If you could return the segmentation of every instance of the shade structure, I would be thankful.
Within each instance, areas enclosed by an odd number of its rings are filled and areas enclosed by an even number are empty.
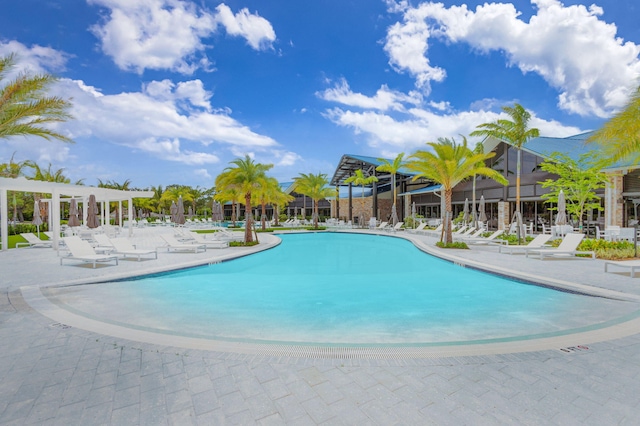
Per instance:
[[[77,203],[76,199],[72,198],[70,202],[69,215],[68,226],[71,227],[76,227],[80,226],[80,221],[78,217],[78,210]]]
[[[176,223],[177,217],[177,205],[173,200],[172,203],[170,207],[170,210],[171,222]]]
[[[478,220],[486,224],[487,220],[487,217],[485,211],[485,201],[484,196],[481,196],[478,208],[479,214]]]
[[[38,238],[40,235],[40,226],[43,222],[40,213],[40,209],[39,202],[36,200],[34,203],[34,213],[32,223],[37,226]]]
[[[559,226],[563,226],[567,224],[566,206],[566,202],[564,192],[561,190],[558,195],[558,213],[555,220],[555,224]]]
[[[469,209],[469,202],[468,198],[466,198],[464,203],[463,216],[463,221],[466,225],[468,223],[470,218]]]
[[[98,217],[99,212],[95,195],[91,194],[89,198],[87,209],[87,216],[86,227],[93,229],[99,227],[100,223]]]
[[[185,217],[184,213],[185,213],[184,209],[183,200],[181,196],[180,196],[178,200],[177,206],[176,219],[175,223],[181,225],[185,224]]]

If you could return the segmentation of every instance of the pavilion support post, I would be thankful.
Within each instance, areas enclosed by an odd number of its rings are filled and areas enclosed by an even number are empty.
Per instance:
[[[0,191],[0,219],[1,223],[0,230],[0,236],[2,240],[2,251],[7,251],[8,249],[8,204],[7,189],[3,188]]]
[[[53,242],[52,242],[54,250],[59,250],[60,232],[61,234],[60,217],[61,212],[60,205],[60,195],[58,189],[53,189],[51,196],[51,223],[52,227],[51,229],[53,237]]]
[[[353,218],[353,206],[352,187],[352,183],[349,183],[348,190],[348,220],[352,222]]]
[[[128,205],[128,236],[131,237],[133,236],[133,214],[134,208],[132,200],[132,198],[127,199]]]

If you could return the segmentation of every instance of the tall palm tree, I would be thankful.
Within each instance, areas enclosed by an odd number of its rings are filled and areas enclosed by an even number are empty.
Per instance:
[[[266,230],[266,204],[272,204],[277,193],[281,191],[279,183],[276,178],[265,176],[261,181],[259,187],[252,194],[261,206],[261,226],[263,231]]]
[[[58,97],[46,97],[46,92],[57,79],[49,74],[30,75],[23,72],[10,81],[4,81],[10,71],[15,65],[15,55],[0,57],[0,139],[15,136],[38,136],[48,140],[57,139],[66,142],[73,142],[70,138],[43,125],[58,122],[64,122],[73,118],[68,111],[72,105],[69,101]]]
[[[179,198],[182,197],[183,203],[193,202],[193,196],[191,192],[191,188],[189,186],[177,185],[168,185],[165,189],[161,197],[161,201],[162,205],[168,209],[172,202],[178,202]]]
[[[216,192],[214,196],[215,200],[221,203],[232,202],[232,207],[231,216],[232,226],[235,227],[237,218],[236,217],[236,205],[239,200],[241,195],[236,186],[228,182],[229,176],[229,172],[224,172],[217,176],[215,182],[216,188]]]
[[[281,190],[279,186],[277,191],[272,195],[271,202],[275,210],[275,225],[279,227],[279,221],[280,209],[295,199],[294,197]]]
[[[245,243],[253,242],[252,228],[253,222],[251,212],[252,193],[258,189],[266,176],[266,172],[272,168],[273,164],[263,164],[254,162],[247,154],[244,159],[240,158],[236,159],[230,162],[236,167],[230,167],[225,169],[229,174],[226,180],[228,184],[235,186],[240,193],[244,194],[245,204],[245,217],[246,221],[245,226]]]
[[[473,153],[466,144],[458,144],[453,140],[444,139],[437,143],[432,142],[426,143],[433,151],[418,151],[410,156],[405,168],[417,173],[411,180],[415,181],[421,178],[425,178],[434,182],[441,184],[445,200],[445,243],[453,242],[451,228],[452,204],[452,191],[457,184],[474,175],[483,175],[495,180],[500,183],[507,185],[507,180],[497,171],[485,166],[484,161],[494,156],[493,152],[488,154],[480,153]]]
[[[396,204],[397,198],[396,175],[398,172],[404,165],[403,158],[404,160],[404,153],[399,153],[396,157],[392,162],[386,159],[379,158],[378,160],[384,163],[376,167],[376,170],[390,173],[392,177],[393,198],[392,211],[392,219],[394,227],[398,221]]]
[[[517,229],[518,240],[520,240],[520,230],[522,222],[520,203],[521,158],[521,148],[531,139],[539,136],[539,130],[536,128],[529,128],[529,122],[532,116],[526,109],[519,104],[515,103],[513,107],[505,106],[501,109],[512,119],[499,119],[494,122],[481,124],[477,126],[477,130],[470,133],[470,136],[479,136],[492,137],[506,142],[515,147],[517,151],[516,174],[516,203],[515,218],[518,224]]]
[[[336,190],[328,186],[329,184],[329,180],[326,174],[321,173],[315,174],[308,174],[300,173],[300,176],[294,178],[294,191],[300,194],[307,196],[313,200],[314,216],[314,228],[318,230],[318,202],[323,199],[337,195],[336,194]]]
[[[358,185],[362,187],[361,200],[361,213],[360,217],[362,218],[361,222],[364,222],[364,212],[365,208],[364,204],[364,186],[368,185],[378,181],[378,178],[375,176],[370,176],[366,177],[361,169],[357,169],[359,170],[355,170],[355,174],[346,179],[345,179],[344,183],[352,183]],[[360,226],[364,226],[364,223],[360,223]]]
[[[612,161],[616,161],[626,158],[630,158],[635,163],[640,162],[640,86],[632,94],[626,106],[589,137],[588,142],[598,142],[603,145],[605,157],[609,157]]]

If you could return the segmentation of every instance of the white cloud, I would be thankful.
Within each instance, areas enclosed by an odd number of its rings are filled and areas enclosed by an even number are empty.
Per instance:
[[[425,142],[434,142],[441,137],[452,137],[457,138],[461,135],[467,136],[481,123],[492,122],[499,118],[508,118],[494,112],[482,110],[478,111],[455,112],[444,114],[418,108],[411,109],[407,113],[400,116],[393,116],[380,112],[369,111],[357,112],[336,108],[327,110],[325,116],[338,125],[353,129],[354,133],[363,136],[368,146],[375,152],[411,152],[424,147]],[[534,115],[531,121],[531,125],[538,128],[542,135],[566,136],[582,132],[579,128],[563,125],[557,122],[540,119]]]
[[[215,155],[202,152],[195,152],[187,150],[182,150],[179,139],[168,140],[168,139],[161,140],[151,137],[125,145],[145,152],[154,154],[158,157],[164,160],[178,162],[190,165],[194,165],[211,164],[219,162],[219,158]]]
[[[596,6],[573,5],[565,7],[559,0],[531,0],[538,9],[528,22],[519,19],[519,13],[511,3],[486,3],[471,11],[466,5],[446,7],[441,3],[425,2],[414,8],[403,3],[395,5],[395,10],[403,10],[403,22],[394,24],[388,30],[385,47],[391,64],[399,71],[407,71],[415,77],[417,86],[428,92],[430,81],[442,81],[445,77],[444,71],[430,65],[428,55],[429,42],[434,38],[453,43],[466,43],[479,52],[499,51],[504,53],[510,65],[516,66],[525,73],[533,72],[541,76],[551,86],[559,91],[558,102],[559,107],[572,113],[605,117],[624,104],[631,85],[635,84],[640,72],[640,46],[616,37],[617,27],[600,20],[603,10]]]
[[[261,17],[257,14],[250,14],[247,8],[242,9],[234,15],[230,8],[223,3],[216,7],[217,14],[215,18],[217,22],[224,26],[227,33],[233,36],[240,36],[246,39],[249,45],[256,50],[263,50],[271,47],[276,38],[275,32],[269,21]]]
[[[91,30],[99,38],[103,52],[112,58],[119,68],[142,73],[145,69],[168,70],[190,75],[198,69],[213,70],[212,64],[204,52],[208,47],[203,41],[217,31],[221,24],[229,35],[244,37],[252,48],[259,50],[271,47],[276,37],[271,24],[265,19],[244,9],[234,15],[230,9],[223,3],[218,6],[214,12],[201,8],[197,8],[195,4],[181,0],[146,0],[140,1],[118,0],[88,0],[88,2],[108,9],[109,13],[102,22],[93,26]]]
[[[374,109],[382,111],[392,110],[401,111],[405,110],[404,104],[419,105],[422,103],[422,95],[415,91],[406,94],[396,91],[390,90],[386,85],[382,85],[375,95],[371,97],[358,93],[353,93],[345,79],[341,79],[333,88],[326,89],[325,91],[315,93],[318,97],[327,101],[336,102],[344,105],[368,109]]]
[[[8,74],[6,78],[12,78],[20,72],[24,71],[37,74],[61,71],[65,69],[65,65],[70,56],[62,52],[46,47],[34,45],[30,48],[19,42],[14,40],[6,42],[0,42],[0,56],[6,56],[10,54],[15,54],[16,66],[12,73]]]
[[[195,172],[194,173],[197,177],[202,178],[207,180],[211,180],[212,178],[207,169],[197,169],[193,171]]]

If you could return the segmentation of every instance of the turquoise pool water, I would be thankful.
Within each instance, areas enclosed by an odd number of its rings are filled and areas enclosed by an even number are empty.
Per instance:
[[[514,339],[559,333],[608,321],[623,310],[624,302],[571,294],[517,282],[452,264],[421,252],[408,241],[394,237],[348,234],[317,233],[282,235],[283,243],[274,249],[228,262],[128,281],[69,288],[57,296],[62,303],[85,315],[132,327],[156,330],[162,332],[230,340],[349,344],[413,344],[446,342],[450,343],[497,339]]]

